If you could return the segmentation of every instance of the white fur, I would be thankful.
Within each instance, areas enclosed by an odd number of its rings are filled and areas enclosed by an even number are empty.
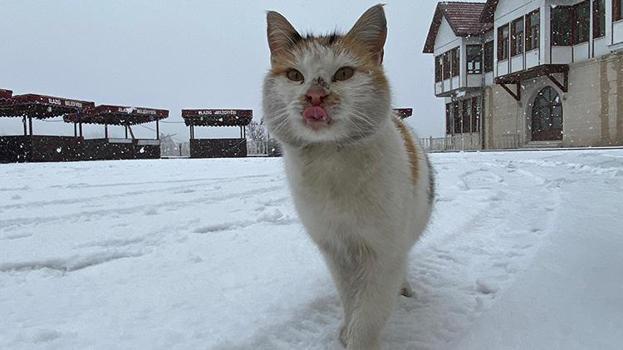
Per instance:
[[[406,282],[407,257],[410,249],[425,229],[431,212],[429,197],[429,168],[423,152],[418,154],[418,177],[415,186],[411,180],[411,170],[403,139],[389,116],[376,134],[362,142],[345,146],[329,145],[312,145],[305,147],[291,147],[284,144],[284,153],[287,175],[298,213],[309,234],[319,247],[325,257],[338,290],[344,309],[344,323],[340,338],[347,345],[347,349],[379,349],[379,334],[390,315],[401,286]]]
[[[297,69],[304,77],[304,81],[290,81],[285,74],[268,74],[264,83],[264,120],[272,135],[281,141],[288,179],[299,216],[308,233],[323,253],[336,285],[344,308],[344,322],[339,339],[351,350],[378,350],[380,334],[391,313],[398,294],[409,295],[411,291],[406,278],[408,252],[424,230],[430,217],[432,198],[432,179],[426,155],[417,148],[417,179],[412,179],[412,170],[404,140],[393,120],[389,90],[380,77],[382,66],[374,67],[375,71],[368,71],[348,49],[308,42],[304,45],[289,47],[293,56],[292,69]],[[381,61],[386,32],[384,13],[380,4],[365,12],[348,34],[349,39],[362,43]],[[311,130],[303,120],[303,111],[309,105],[304,96],[312,86],[322,86],[335,103],[327,102],[324,107],[332,122],[322,130]],[[291,36],[302,39],[282,15],[270,12],[268,16],[268,31],[271,54],[279,54],[291,40]],[[344,82],[331,79],[336,71],[343,66],[356,67],[355,74]]]

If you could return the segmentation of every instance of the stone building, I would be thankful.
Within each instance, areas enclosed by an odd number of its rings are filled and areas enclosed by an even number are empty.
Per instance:
[[[448,141],[457,148],[464,148],[567,147],[623,145],[623,8],[620,0],[489,0],[485,3],[441,2],[437,6],[423,52],[435,55],[435,96],[444,98],[446,103],[446,132]]]

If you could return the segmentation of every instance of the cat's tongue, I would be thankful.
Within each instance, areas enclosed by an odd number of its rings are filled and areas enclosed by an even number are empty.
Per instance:
[[[311,122],[315,122],[328,121],[328,115],[324,108],[319,106],[311,106],[306,108],[303,112],[303,116],[305,120]]]

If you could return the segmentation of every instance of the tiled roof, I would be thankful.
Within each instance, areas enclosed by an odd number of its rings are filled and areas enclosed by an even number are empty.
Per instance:
[[[485,3],[465,2],[444,2],[438,4],[429,30],[424,49],[424,53],[433,53],[435,40],[443,18],[446,18],[456,36],[464,37],[474,35],[479,35],[491,29],[493,25],[492,23],[483,23],[480,21],[483,10],[485,7]]]

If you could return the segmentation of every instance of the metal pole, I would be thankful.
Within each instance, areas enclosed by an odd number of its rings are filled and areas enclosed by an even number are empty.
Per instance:
[[[83,137],[83,131],[82,124],[80,121],[79,126],[79,133],[80,137]]]
[[[160,139],[159,134],[160,134],[159,129],[159,121],[157,118],[156,123],[156,139],[158,140]]]
[[[23,116],[23,124],[24,136],[27,136],[28,135],[27,124],[26,116]]]
[[[127,140],[128,136],[128,129],[127,125],[124,125],[125,133],[125,137]]]
[[[108,139],[108,126],[109,125],[105,124],[105,138]]]
[[[75,137],[79,136],[77,134],[77,123],[74,123],[74,137]]]
[[[29,130],[30,136],[33,136],[33,128],[32,117],[29,116],[28,118],[29,122]]]

